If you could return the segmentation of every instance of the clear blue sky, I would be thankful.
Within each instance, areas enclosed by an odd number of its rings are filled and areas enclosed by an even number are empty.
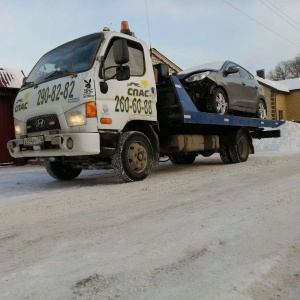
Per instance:
[[[0,50],[0,67],[22,69],[27,75],[39,58],[46,52],[63,43],[86,34],[97,32],[102,30],[104,26],[110,26],[111,30],[119,31],[121,20],[128,20],[132,31],[140,38],[147,42],[151,41],[151,45],[183,69],[213,61],[230,59],[240,64],[253,72],[257,69],[263,69],[267,72],[274,68],[277,62],[293,58],[300,53],[300,0],[161,0],[84,0],[25,0],[6,1],[0,0],[1,29],[0,34],[1,45]],[[147,2],[150,33],[149,39],[146,9]],[[257,23],[259,22],[276,33],[276,34]],[[257,21],[253,20],[237,10],[238,9]],[[277,12],[281,17],[275,14],[270,8]],[[273,6],[280,8],[281,12]]]

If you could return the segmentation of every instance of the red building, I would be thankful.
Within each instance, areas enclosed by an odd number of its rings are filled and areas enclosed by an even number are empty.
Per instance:
[[[13,110],[13,106],[15,98],[21,86],[24,75],[21,70],[13,69],[6,69],[0,68],[0,165],[7,164],[23,164],[23,160],[12,158],[9,153],[6,145],[8,140],[14,139],[14,131]]]

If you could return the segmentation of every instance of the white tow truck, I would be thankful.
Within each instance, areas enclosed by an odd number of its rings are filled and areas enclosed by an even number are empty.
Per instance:
[[[147,177],[153,166],[159,163],[159,158],[167,155],[174,164],[192,164],[197,155],[209,156],[218,151],[223,163],[235,163],[247,161],[249,154],[254,153],[252,138],[280,137],[280,130],[263,130],[268,127],[273,128],[278,127],[284,122],[226,115],[220,115],[198,111],[182,82],[176,75],[169,75],[166,65],[160,64],[153,67],[149,49],[145,42],[135,37],[129,29],[127,21],[123,21],[121,32],[113,32],[106,28],[101,32],[82,37],[62,45],[45,54],[36,64],[24,82],[16,98],[14,106],[15,139],[8,142],[7,146],[11,155],[16,158],[42,158],[48,173],[53,177],[60,180],[71,180],[77,177],[83,169],[103,168],[111,166],[119,177],[126,182],[142,180]]]

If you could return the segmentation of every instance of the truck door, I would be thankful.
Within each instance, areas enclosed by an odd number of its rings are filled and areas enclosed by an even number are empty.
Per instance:
[[[117,38],[113,38],[109,42],[104,55],[104,65],[99,79],[99,83],[105,81],[108,88],[106,93],[100,90],[97,94],[97,103],[100,120],[107,117],[111,118],[112,122],[109,127],[105,124],[99,124],[100,129],[112,129],[121,130],[128,121],[136,119],[143,120],[156,120],[156,97],[154,96],[155,86],[153,69],[149,70],[149,61],[147,65],[145,51],[149,52],[139,43],[128,39],[129,62],[124,65],[130,68],[130,79],[120,81],[116,80],[117,66],[114,60],[113,49],[113,43]]]

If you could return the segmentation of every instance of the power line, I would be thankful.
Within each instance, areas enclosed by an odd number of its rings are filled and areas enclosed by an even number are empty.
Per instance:
[[[261,0],[257,0],[259,1],[268,8],[272,11],[278,16],[282,19],[289,24],[298,31],[300,32],[300,30],[290,22],[284,18],[273,9]]]
[[[145,0],[146,13],[147,19],[148,34],[149,40],[150,48],[151,50],[151,41],[150,30],[149,19],[148,8],[147,4],[147,0]]]
[[[299,26],[300,26],[300,24],[286,14],[280,9],[269,1],[270,0],[266,0],[266,1],[278,10],[284,15],[291,20],[296,24]]]
[[[232,7],[236,10],[238,11],[249,18],[263,27],[268,30],[285,40],[294,45],[298,47],[299,49],[300,47],[298,44],[297,44],[293,42],[281,35],[271,29],[255,19],[248,15],[238,8],[231,4],[225,0],[222,0],[226,3]]]

